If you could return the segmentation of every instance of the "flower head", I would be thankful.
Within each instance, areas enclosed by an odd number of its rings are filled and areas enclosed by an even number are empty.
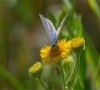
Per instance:
[[[40,55],[42,59],[45,64],[49,64],[53,62],[57,62],[57,61],[62,59],[65,58],[66,58],[66,56],[70,54],[71,50],[71,41],[67,41],[66,43],[66,39],[61,39],[63,40],[59,40],[56,45],[55,47],[50,46],[46,46],[41,49],[40,51]]]
[[[38,77],[39,76],[42,74],[42,66],[40,62],[36,62],[38,63],[32,65],[29,69],[29,72],[30,76]]]
[[[72,48],[74,51],[78,51],[78,52],[84,49],[85,47],[85,42],[84,38],[79,37],[77,38],[73,38],[71,44]]]

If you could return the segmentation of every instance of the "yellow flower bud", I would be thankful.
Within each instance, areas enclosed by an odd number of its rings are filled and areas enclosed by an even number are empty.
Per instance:
[[[38,63],[32,65],[29,69],[29,75],[35,77],[37,77],[41,75],[42,73],[42,66],[40,62],[36,62]]]
[[[75,52],[79,52],[83,50],[85,47],[85,42],[84,38],[79,37],[77,38],[73,38],[71,44],[72,48]]]

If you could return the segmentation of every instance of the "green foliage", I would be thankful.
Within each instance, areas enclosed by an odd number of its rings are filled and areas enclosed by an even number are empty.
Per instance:
[[[1,75],[8,81],[17,89],[20,90],[18,89],[22,89],[26,90],[27,89],[25,85],[24,85],[17,79],[9,72],[5,69],[7,68],[4,68],[4,67],[0,65],[0,75]]]
[[[96,1],[97,0],[87,0],[90,6],[94,13],[99,19],[100,21],[100,10],[98,5]]]
[[[93,44],[86,33],[82,25],[81,20],[81,16],[76,14],[76,13],[73,6],[72,5],[69,0],[62,0],[63,4],[64,10],[60,11],[59,15],[57,16],[59,16],[57,21],[55,22],[59,22],[58,27],[61,21],[63,16],[67,13],[68,13],[68,17],[66,21],[66,25],[64,25],[64,27],[62,31],[62,37],[65,37],[69,39],[73,37],[83,36],[84,37],[86,42],[85,41],[86,45],[86,50],[82,53],[81,58],[80,65],[81,63],[80,68],[80,72],[81,78],[80,76],[80,81],[78,81],[75,85],[79,84],[80,86],[79,82],[82,82],[82,84],[85,83],[81,81],[84,80],[86,75],[86,69],[88,69],[87,67],[87,63],[86,65],[87,61],[89,63],[91,68],[92,68],[92,76],[91,76],[93,80],[95,77],[95,76],[97,68],[98,58],[98,54]],[[96,11],[93,12],[97,12],[96,13],[99,19],[100,14],[99,16],[99,12],[97,4],[95,0],[88,0],[89,4],[92,3],[94,6],[91,8]],[[99,87],[100,85],[100,79],[98,77],[97,83]],[[77,88],[75,87],[76,90],[80,88],[78,86]],[[84,89],[86,88],[84,85]],[[91,84],[92,86],[93,81]],[[81,90],[83,88],[82,86]],[[55,26],[55,23],[54,24]]]
[[[48,86],[47,90],[52,90],[52,86],[50,82],[48,82],[47,85]]]
[[[35,42],[37,41],[36,35],[35,34],[31,36],[31,34],[38,30],[35,28],[39,26],[38,25],[37,23],[39,18],[39,13],[45,13],[46,8],[48,7],[47,4],[51,2],[49,2],[45,0],[38,0],[40,1],[32,0],[27,1],[19,0],[15,0],[11,3],[12,0],[0,0],[0,89],[3,89],[9,87],[8,89],[27,89],[25,88],[36,90],[40,90],[41,88],[40,84],[35,80],[32,81],[28,75],[28,70],[29,66],[35,62],[35,60],[39,61],[39,53],[37,53],[36,54],[37,49],[38,51],[39,52],[38,47],[35,46]],[[100,71],[97,67],[99,59],[98,58],[99,54],[95,48],[85,29],[82,24],[82,18],[81,14],[77,14],[75,10],[75,8],[76,0],[61,0],[62,10],[58,12],[57,16],[53,16],[55,15],[48,11],[49,18],[57,29],[60,24],[60,23],[64,16],[68,13],[68,16],[60,35],[60,39],[66,37],[68,41],[74,37],[84,37],[86,46],[86,50],[81,53],[81,57],[80,63],[79,72],[77,76],[77,79],[73,86],[73,90],[91,90],[95,88],[95,89],[99,90],[100,88]],[[56,88],[57,88],[57,90],[61,89],[60,82],[61,80],[59,76],[59,73],[54,67],[47,71],[48,74],[44,75],[44,80],[52,82],[53,84],[48,83],[48,90],[52,90],[52,86]],[[100,10],[98,4],[96,0],[87,0],[93,12],[97,17],[100,21]],[[51,76],[52,71],[56,72],[56,76],[54,72]],[[28,41],[32,41],[34,43],[29,43]],[[30,37],[34,36],[35,37],[31,39]],[[96,73],[98,73],[96,78]],[[13,71],[12,72],[12,73],[9,72]]]

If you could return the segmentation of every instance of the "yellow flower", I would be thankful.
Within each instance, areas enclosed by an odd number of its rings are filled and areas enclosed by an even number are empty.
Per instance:
[[[55,47],[50,46],[46,46],[41,49],[40,51],[40,55],[42,59],[42,60],[45,64],[49,64],[53,62],[57,62],[57,61],[62,59],[65,58],[66,58],[66,56],[70,54],[71,50],[71,41],[67,41],[66,43],[66,39],[61,39],[63,40],[59,40],[56,45]]]
[[[42,66],[40,62],[36,62],[38,63],[32,65],[29,69],[29,73],[31,77],[32,76],[37,77],[42,74]]]
[[[77,38],[73,38],[71,44],[73,50],[76,51],[80,51],[84,49],[85,47],[85,42],[84,38],[79,37]]]

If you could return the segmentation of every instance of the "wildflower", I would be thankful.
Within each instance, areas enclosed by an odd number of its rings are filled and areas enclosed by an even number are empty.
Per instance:
[[[42,66],[40,62],[36,62],[38,63],[32,65],[29,69],[29,72],[30,76],[38,77],[39,76],[42,74]]]
[[[85,42],[84,38],[79,37],[77,38],[73,38],[72,41],[71,45],[73,50],[75,51],[79,51],[78,52],[84,49],[85,47]]]
[[[49,64],[53,62],[59,62],[57,61],[67,57],[67,55],[69,55],[71,51],[71,41],[67,41],[66,43],[66,39],[61,39],[63,40],[59,40],[56,45],[57,46],[53,47],[50,45],[51,46],[46,46],[41,49],[40,51],[40,55],[42,59],[42,60],[45,64]]]

